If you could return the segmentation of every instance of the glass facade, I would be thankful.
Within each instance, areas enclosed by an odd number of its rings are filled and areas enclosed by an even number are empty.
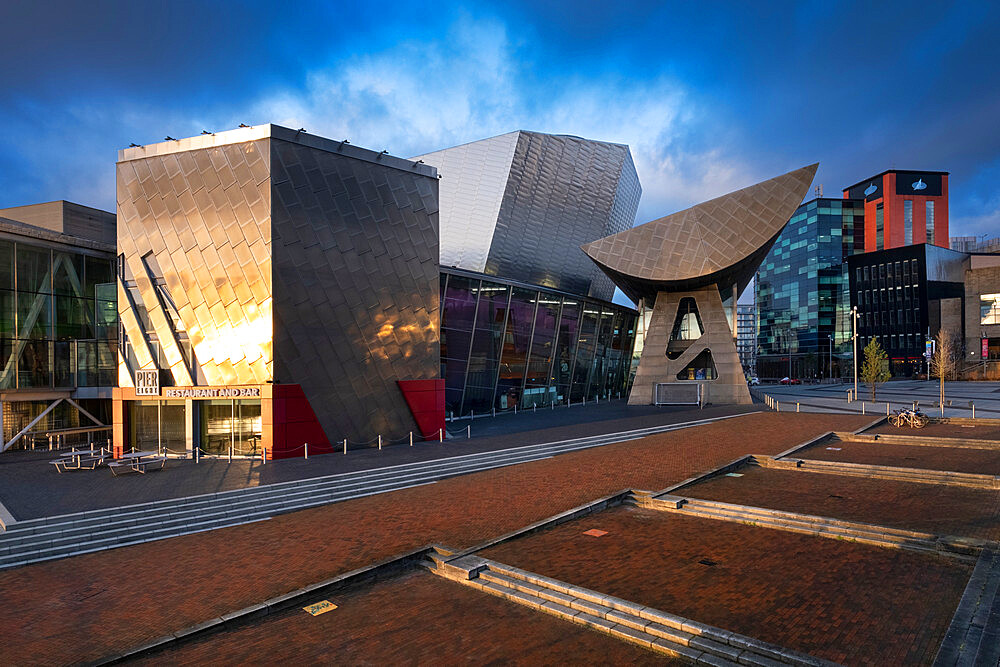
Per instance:
[[[636,329],[637,313],[630,308],[465,271],[452,269],[441,271],[441,377],[445,378],[447,415],[458,416],[476,412],[555,405],[616,396],[626,390]]]
[[[799,206],[760,267],[755,284],[758,313],[757,334],[757,372],[759,377],[775,379],[787,376],[810,379],[850,374],[842,355],[849,355],[851,334],[849,281],[845,262],[848,256],[864,251],[864,202],[859,199],[813,199]]]
[[[932,199],[931,200],[926,201],[926,242],[932,245],[935,241],[935,203]]]
[[[904,200],[903,204],[904,222],[904,245],[910,245],[913,243],[913,200]]]
[[[116,386],[117,376],[118,319],[114,261],[106,257],[94,256],[55,245],[0,238],[0,389],[37,389]]]

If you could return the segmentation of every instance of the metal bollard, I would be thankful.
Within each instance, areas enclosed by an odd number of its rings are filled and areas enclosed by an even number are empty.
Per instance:
[[[797,413],[800,412],[800,406],[799,402],[796,402],[796,411]]]
[[[972,411],[972,419],[975,419],[975,407],[974,403],[970,402]]]
[[[195,463],[199,463],[200,461],[199,455],[200,451],[200,447],[195,447],[194,452]]]
[[[471,439],[471,424],[469,425],[467,425],[467,439]]]
[[[537,404],[535,404],[534,406],[533,404],[533,410],[532,408],[533,413],[537,412]]]
[[[516,416],[517,412],[517,405],[515,402],[514,407],[514,413]]]
[[[378,438],[378,446],[379,452],[382,448],[382,437],[379,433]]]
[[[304,459],[308,459],[308,442],[304,443]]]
[[[348,440],[349,439],[345,438],[343,444],[343,452],[345,456],[347,453],[348,444]]]
[[[443,429],[440,429],[439,427],[439,442],[442,442],[443,444]]]
[[[495,417],[496,413],[496,410],[494,406],[492,409],[492,417]]]
[[[775,402],[775,410],[778,412],[780,412],[780,402],[776,401]]]
[[[865,412],[865,403],[866,402],[862,401],[862,413],[864,416]]]
[[[409,433],[409,444],[412,448],[413,444],[413,433],[411,430]]]
[[[890,414],[890,405],[887,401],[886,408],[886,415],[889,416]]]
[[[261,451],[261,463],[262,465],[266,465],[266,448],[262,446]]]
[[[474,419],[474,410],[470,409],[470,419]]]

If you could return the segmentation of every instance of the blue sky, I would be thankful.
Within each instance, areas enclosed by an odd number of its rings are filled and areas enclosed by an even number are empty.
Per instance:
[[[114,160],[118,148],[238,126],[274,122],[405,157],[517,129],[573,134],[630,144],[644,190],[637,221],[643,222],[817,160],[826,196],[838,196],[841,188],[888,168],[951,171],[951,235],[1000,233],[1000,2],[726,3],[548,2],[460,3],[288,3],[134,2],[24,2],[5,6],[0,75],[0,207],[62,198],[114,211]]]

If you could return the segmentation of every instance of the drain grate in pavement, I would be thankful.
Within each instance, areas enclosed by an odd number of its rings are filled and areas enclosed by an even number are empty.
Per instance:
[[[583,534],[588,536],[595,537],[600,537],[606,535],[608,531],[604,531],[596,529],[591,529],[583,532]]]
[[[844,497],[840,495],[834,494],[829,494],[829,498],[843,499]]]
[[[710,567],[717,565],[717,562],[713,561],[709,559],[702,559],[697,562],[700,564]]]

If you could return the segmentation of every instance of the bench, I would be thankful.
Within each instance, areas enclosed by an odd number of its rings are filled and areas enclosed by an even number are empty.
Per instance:
[[[164,469],[167,457],[163,456],[146,456],[139,458],[130,458],[114,460],[108,464],[114,476],[118,476],[119,472],[134,472],[145,473],[147,469]]]
[[[62,455],[57,459],[49,461],[51,465],[55,466],[58,472],[74,469],[95,469],[103,463],[106,455],[99,450],[95,452],[85,451],[67,453]]]

